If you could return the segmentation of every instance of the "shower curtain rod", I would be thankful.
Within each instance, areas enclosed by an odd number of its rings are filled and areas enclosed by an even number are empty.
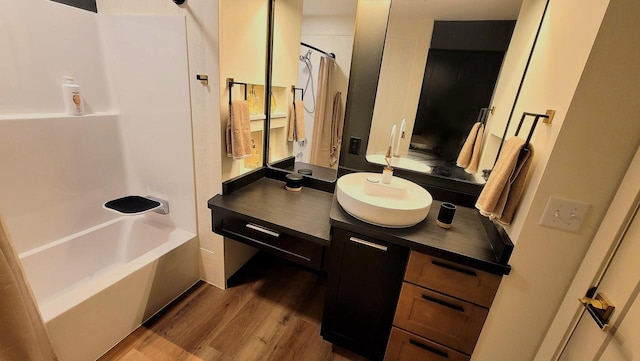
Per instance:
[[[311,49],[319,52],[334,59],[336,58],[335,54],[333,53],[328,53],[318,48],[308,44],[301,42],[301,45]]]

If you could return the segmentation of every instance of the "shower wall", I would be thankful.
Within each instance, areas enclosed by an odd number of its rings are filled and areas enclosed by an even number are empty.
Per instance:
[[[336,66],[334,70],[328,103],[329,110],[326,114],[331,115],[331,110],[334,94],[338,91],[342,92],[343,110],[346,103],[348,85],[352,53],[355,14],[351,15],[329,16],[303,16],[301,41],[325,51],[336,55]],[[305,131],[307,139],[305,146],[301,146],[296,142],[294,146],[293,154],[296,158],[296,162],[309,162],[314,124],[314,114],[306,110],[314,110],[315,99],[311,96],[317,93],[318,72],[321,54],[312,50],[310,57],[312,66],[313,86],[313,92],[311,88],[311,81],[305,93]],[[298,78],[296,87],[305,88],[309,74],[306,66],[303,62],[299,62]],[[305,56],[309,48],[300,45],[300,55]]]
[[[7,50],[0,59],[0,161],[3,167],[0,183],[0,208],[19,253],[36,248],[114,218],[115,214],[102,209],[103,202],[132,193],[165,197],[171,204],[171,214],[163,219],[195,234],[195,200],[184,17],[104,16],[54,2],[35,0],[12,2],[0,0],[0,48]],[[60,86],[64,75],[74,76],[82,88],[86,115],[73,117],[65,115]]]

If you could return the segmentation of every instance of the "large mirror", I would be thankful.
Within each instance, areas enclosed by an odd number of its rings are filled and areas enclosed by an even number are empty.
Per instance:
[[[459,156],[468,137],[474,137],[473,141],[484,143],[487,138],[502,133],[503,128],[491,131],[488,126],[498,103],[500,108],[511,108],[516,94],[509,94],[509,99],[496,90],[499,82],[519,82],[520,78],[511,74],[523,71],[517,64],[503,62],[508,50],[511,56],[527,57],[527,51],[517,45],[510,51],[510,42],[523,0],[504,0],[482,1],[455,0],[437,1],[393,0],[390,12],[371,129],[366,154],[367,161],[385,165],[388,147],[392,146],[391,163],[397,168],[404,168],[423,173],[437,175],[472,183],[484,184],[485,180],[478,159],[495,157],[495,147],[482,153],[482,147],[477,146],[474,165],[462,162]],[[477,133],[475,123],[482,124],[482,134]],[[493,164],[484,162],[488,169]]]
[[[430,3],[436,5],[438,9],[475,9],[476,3],[494,4],[495,8],[488,12],[496,12],[505,7],[499,1],[441,0],[420,1],[400,0],[360,0],[358,6],[357,28],[355,40],[349,90],[350,94],[346,110],[345,134],[343,142],[349,144],[342,147],[339,172],[360,171],[381,171],[381,163],[368,161],[366,148],[370,137],[380,136],[388,150],[391,124],[397,124],[397,135],[402,121],[408,114],[398,114],[388,119],[389,125],[381,127],[373,123],[374,111],[378,104],[388,100],[378,92],[378,78],[381,72],[389,15],[394,16],[392,7],[398,4],[417,7]],[[489,105],[492,110],[487,117],[482,142],[483,147],[478,168],[480,170],[492,168],[506,128],[517,100],[521,82],[526,75],[526,67],[537,36],[548,0],[524,0],[509,8],[519,8],[515,26]],[[396,165],[396,174],[427,187],[437,199],[460,197],[457,201],[472,205],[482,189],[482,180],[453,178],[450,174],[433,173],[430,168],[404,167]],[[424,18],[408,20],[403,24],[411,30],[418,31],[418,25]],[[400,152],[408,152],[410,137],[405,129],[405,135]],[[411,77],[420,87],[424,78],[423,69],[418,68],[420,72]],[[442,20],[470,20],[456,16],[448,17]],[[416,114],[418,95],[413,94]],[[407,85],[398,80],[397,88]],[[401,99],[409,104],[408,96]],[[398,72],[407,70],[395,68]]]
[[[271,72],[270,117],[268,153],[268,163],[270,167],[301,173],[314,178],[330,181],[336,180],[342,135],[351,61],[357,0],[275,0],[273,4],[273,31]]]

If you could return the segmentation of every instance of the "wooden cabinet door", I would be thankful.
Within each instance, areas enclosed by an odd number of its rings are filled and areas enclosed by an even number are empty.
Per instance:
[[[335,228],[327,260],[329,276],[327,297],[323,317],[321,334],[327,340],[358,353],[373,360],[379,360],[383,358],[389,335],[408,256],[408,249]]]

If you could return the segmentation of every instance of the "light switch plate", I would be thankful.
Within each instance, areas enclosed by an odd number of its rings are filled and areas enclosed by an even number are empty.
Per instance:
[[[550,227],[574,232],[578,232],[584,220],[590,204],[583,202],[555,197],[550,197],[547,204],[544,212],[540,220],[540,224],[546,226]]]

